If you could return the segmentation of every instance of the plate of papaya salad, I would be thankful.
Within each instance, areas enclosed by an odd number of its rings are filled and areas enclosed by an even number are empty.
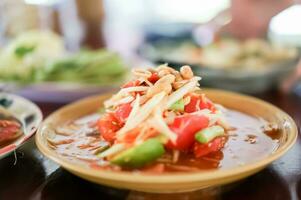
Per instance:
[[[201,88],[201,77],[195,76],[189,65],[184,65],[178,71],[165,64],[152,68],[137,68],[132,70],[132,79],[121,86],[119,91],[105,95],[89,97],[66,106],[58,110],[48,117],[40,127],[36,136],[36,142],[39,149],[44,155],[53,160],[72,173],[90,181],[115,187],[140,191],[161,193],[190,191],[228,183],[244,178],[257,172],[284,154],[295,142],[297,135],[297,129],[293,120],[284,112],[272,105],[256,98],[220,90]]]

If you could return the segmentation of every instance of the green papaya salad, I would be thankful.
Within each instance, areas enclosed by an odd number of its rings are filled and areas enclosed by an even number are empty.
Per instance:
[[[75,53],[68,51],[65,47],[64,42],[62,37],[50,31],[32,30],[20,34],[6,45],[0,48],[0,83],[13,83],[21,85],[48,83],[57,83],[61,84],[66,83],[86,85],[107,86],[118,85],[126,78],[127,72],[127,68],[123,60],[118,54],[107,49],[101,49],[93,50],[83,49]]]
[[[229,127],[224,117],[222,107],[213,103],[201,90],[199,86],[200,77],[194,75],[189,65],[183,66],[177,71],[165,64],[155,68],[145,69],[133,69],[132,74],[134,78],[130,81],[122,86],[119,92],[104,102],[105,112],[99,119],[96,124],[99,135],[108,145],[97,153],[97,157],[109,162],[111,166],[117,166],[123,169],[129,169],[146,168],[169,155],[172,156],[172,162],[177,163],[180,155],[184,153],[194,159],[198,159],[220,151],[224,146],[227,141],[227,131]]]

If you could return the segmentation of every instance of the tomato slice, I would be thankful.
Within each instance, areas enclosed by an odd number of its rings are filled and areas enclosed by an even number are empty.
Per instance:
[[[148,78],[148,82],[149,81],[152,83],[154,83],[160,79],[160,78],[157,72],[153,72],[155,73],[152,73],[151,77]]]
[[[198,110],[198,108],[201,109],[209,109],[213,111],[215,111],[215,108],[213,103],[207,98],[204,95],[192,93],[188,95],[190,97],[190,101],[184,108],[185,112],[190,113],[194,112]]]
[[[122,104],[117,107],[115,112],[114,115],[117,120],[118,120],[119,124],[124,124],[130,113],[132,109],[131,103],[125,103],[127,104]]]
[[[173,144],[170,140],[167,144],[168,149],[169,148],[181,150],[187,150],[192,146],[195,141],[195,136],[196,132],[204,128],[208,127],[209,123],[209,119],[205,116],[203,115],[189,114],[188,114],[176,117],[174,121],[169,127],[173,132],[177,134],[177,141]]]
[[[142,83],[138,80],[133,80],[135,81],[130,81],[122,86],[121,88],[125,88],[138,86]]]
[[[121,127],[118,122],[118,121],[114,115],[113,113],[107,113],[109,114],[105,114],[101,119],[100,118],[97,124],[98,126],[99,132],[100,132],[102,137],[107,141],[111,143],[114,142],[116,135],[116,131],[118,131]]]
[[[226,141],[225,137],[220,137],[216,138],[210,142],[206,144],[202,144],[197,142],[195,142],[194,147],[194,154],[196,158],[199,158],[214,152],[218,151],[223,148]]]
[[[214,112],[215,111],[216,111],[215,105],[214,104],[211,100],[204,96],[202,97],[202,101],[200,101],[200,106],[199,104],[200,109],[208,109]]]

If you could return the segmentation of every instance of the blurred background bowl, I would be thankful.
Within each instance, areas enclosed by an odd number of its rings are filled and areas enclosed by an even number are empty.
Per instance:
[[[195,32],[199,27],[195,24],[179,24],[175,23],[167,26],[163,24],[154,26],[153,29],[147,32],[145,38],[144,42],[138,49],[139,55],[155,64],[162,64],[167,63],[172,67],[178,69],[184,65],[191,65],[195,74],[202,77],[201,84],[202,86],[225,89],[240,92],[253,94],[262,92],[276,88],[290,75],[296,70],[297,65],[300,53],[296,47],[297,54],[292,58],[272,63],[262,67],[264,70],[256,70],[256,66],[251,70],[242,66],[221,66],[217,67],[208,65],[201,63],[201,52],[210,42],[202,47],[195,36]],[[214,36],[208,36],[213,33],[208,32],[207,38],[213,40]],[[230,36],[223,36],[218,39],[221,40],[226,39]],[[269,44],[268,40],[263,38],[261,40]],[[222,59],[218,55],[215,59]],[[164,28],[164,34],[160,34]]]

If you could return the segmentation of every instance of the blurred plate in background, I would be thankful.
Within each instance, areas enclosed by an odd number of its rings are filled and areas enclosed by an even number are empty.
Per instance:
[[[23,87],[18,86],[13,84],[9,84],[5,86],[5,88],[17,94],[36,102],[55,103],[67,103],[87,96],[95,94],[99,94],[114,90],[119,87],[116,85],[99,86],[95,85],[88,85],[72,83],[63,83],[45,82],[47,83],[34,84]],[[3,83],[2,87],[4,87]],[[1,88],[1,84],[0,87]]]
[[[154,40],[151,36],[146,37],[145,43],[140,46],[138,53],[143,57],[157,64],[166,63],[173,67],[178,68],[187,64],[191,65],[195,73],[203,78],[202,85],[210,87],[220,88],[230,90],[247,93],[259,93],[277,87],[288,75],[293,73],[297,65],[298,59],[300,54],[298,49],[293,47],[284,47],[275,46],[264,39],[248,40],[243,42],[221,38],[214,42],[208,46],[201,47],[194,41],[193,36],[188,34],[186,28],[185,39],[182,33],[177,39],[175,36],[169,37],[165,35],[160,38],[157,34]],[[292,55],[285,55],[288,51],[292,51]],[[204,53],[207,53],[207,60],[205,60]],[[244,54],[239,52],[244,50]],[[221,50],[217,49],[221,46]],[[274,52],[270,51],[271,48]],[[265,54],[267,57],[265,60]],[[207,64],[211,62],[213,64]]]

